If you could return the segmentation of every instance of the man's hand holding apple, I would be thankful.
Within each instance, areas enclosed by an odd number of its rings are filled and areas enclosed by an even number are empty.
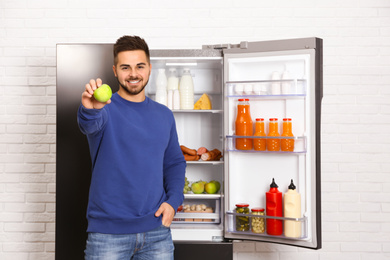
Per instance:
[[[112,92],[109,86],[105,84],[102,85],[102,80],[99,78],[95,79],[97,80],[91,79],[89,83],[85,85],[85,90],[82,94],[82,99],[81,101],[83,106],[88,109],[101,109],[107,104],[111,103],[111,100]],[[96,91],[101,87],[103,88],[99,90],[100,91]]]

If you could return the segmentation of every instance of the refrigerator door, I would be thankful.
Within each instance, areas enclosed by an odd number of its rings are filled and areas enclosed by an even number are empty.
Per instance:
[[[315,249],[321,248],[321,196],[320,173],[320,125],[322,90],[322,40],[317,38],[258,42],[243,42],[238,45],[221,46],[224,50],[224,105],[225,167],[225,227],[224,234],[225,238],[271,242]],[[279,122],[278,129],[281,136],[283,131],[283,119],[291,117],[293,137],[285,138],[280,137],[264,138],[268,148],[263,151],[255,150],[256,137],[238,138],[236,131],[236,121],[239,99],[248,99],[253,126],[257,118],[264,118],[266,132],[269,132],[269,118],[276,118]],[[273,205],[271,200],[266,203],[266,194],[270,189],[273,178],[283,196],[283,201],[287,202],[285,195],[292,179],[297,190],[301,197],[297,204],[289,203],[284,204],[280,201]],[[271,142],[275,140],[282,142],[292,139],[295,144],[293,150],[280,148],[276,151],[271,151]],[[279,235],[271,234],[273,230],[272,221],[277,222],[284,231]],[[276,207],[282,207],[283,215],[266,216]],[[244,139],[254,145],[246,150],[238,144]],[[248,204],[249,212],[236,206],[241,203]],[[287,213],[295,209],[299,215],[286,217]],[[250,210],[256,207],[265,208],[264,212]]]

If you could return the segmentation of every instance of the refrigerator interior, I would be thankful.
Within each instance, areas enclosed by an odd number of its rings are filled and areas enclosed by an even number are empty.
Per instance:
[[[190,69],[194,85],[194,99],[195,103],[205,92],[210,99],[212,104],[212,109],[202,110],[189,110],[173,109],[180,144],[192,149],[204,147],[210,150],[215,148],[224,151],[223,124],[223,95],[222,90],[223,82],[223,60],[220,51],[214,50],[205,51],[199,50],[186,50],[178,52],[163,50],[151,50],[152,72],[147,93],[150,98],[155,99],[156,95],[156,79],[159,69],[165,69],[165,73],[168,78],[170,69],[175,67],[179,80],[185,67]],[[224,164],[223,159],[216,161],[187,161],[186,176],[190,187],[193,182],[201,180],[207,182],[215,180],[221,183],[221,190],[216,194],[195,194],[191,191],[184,195],[184,201],[183,206],[189,205],[192,209],[186,212],[177,212],[172,225],[172,236],[175,241],[189,240],[196,241],[223,241],[223,223],[224,219],[223,200],[223,180]],[[199,212],[199,205],[212,208],[212,212]]]
[[[298,245],[306,245],[311,243],[314,238],[316,221],[315,208],[315,170],[315,130],[314,87],[315,81],[314,60],[315,54],[314,50],[275,52],[236,54],[225,54],[225,125],[226,140],[225,171],[225,188],[226,192],[225,201],[226,214],[225,237],[235,239],[248,239]],[[265,194],[269,189],[273,178],[284,196],[292,179],[301,195],[301,207],[300,218],[293,220],[300,223],[302,233],[297,237],[287,237],[283,234],[279,236],[267,235],[267,230],[260,234],[252,232],[250,227],[248,231],[236,231],[236,219],[245,216],[235,213],[236,204],[243,203],[249,204],[249,208],[260,207],[266,209],[266,201]],[[238,150],[235,145],[237,138],[235,134],[235,122],[237,115],[238,98],[245,98],[249,99],[251,117],[254,125],[256,118],[264,118],[265,126],[265,132],[268,133],[269,118],[277,118],[279,122],[279,135],[283,132],[282,126],[283,118],[291,118],[295,144],[294,152],[272,151]],[[248,214],[249,226],[254,215]],[[262,216],[265,228],[268,218]],[[286,220],[282,217],[278,220]]]

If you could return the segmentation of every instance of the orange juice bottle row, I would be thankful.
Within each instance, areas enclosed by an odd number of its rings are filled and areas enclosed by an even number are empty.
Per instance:
[[[257,138],[236,138],[236,150],[246,150],[267,151],[294,151],[294,139],[280,138],[269,138],[272,137],[293,137],[292,128],[292,118],[283,118],[283,131],[281,136],[279,133],[278,118],[270,118],[268,126],[268,136],[265,132],[265,124],[263,118],[256,118],[255,125],[255,131],[253,134],[253,123],[250,112],[249,99],[240,99],[237,108],[237,116],[235,124],[237,136],[253,136]],[[267,136],[267,138],[258,138],[262,136]]]

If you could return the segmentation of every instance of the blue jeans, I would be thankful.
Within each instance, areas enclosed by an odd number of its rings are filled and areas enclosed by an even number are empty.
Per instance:
[[[85,253],[85,260],[163,260],[173,260],[174,247],[171,235],[171,229],[162,225],[160,227],[144,233],[130,234],[112,234],[90,233],[88,235],[87,243]]]

